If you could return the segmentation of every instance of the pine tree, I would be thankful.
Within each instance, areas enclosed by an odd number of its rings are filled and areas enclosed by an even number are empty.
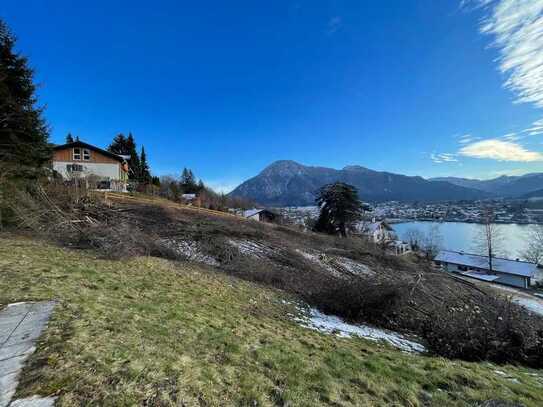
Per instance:
[[[185,168],[184,168],[182,173],[180,182],[180,186],[184,194],[185,193],[195,193],[197,192],[197,188],[196,179],[192,170]]]
[[[112,142],[108,148],[108,152],[109,151],[115,154],[122,155],[127,155],[129,154],[126,137],[121,133],[120,133],[116,136],[115,136]]]
[[[363,203],[359,200],[357,191],[354,186],[340,182],[326,185],[319,190],[316,200],[316,202],[321,209],[319,218],[315,226],[315,231],[331,234],[338,234],[342,236],[346,236],[348,231],[356,221],[360,219],[363,211]]]
[[[130,156],[129,161],[129,165],[131,170],[129,178],[136,180],[140,179],[142,172],[140,160],[139,156],[137,152],[135,140],[131,132],[126,139],[126,144],[127,152],[126,154]]]
[[[74,139],[71,133],[69,132],[66,137],[66,142],[67,144],[72,143],[74,143]]]
[[[151,176],[149,166],[147,162],[147,160],[145,150],[143,145],[142,145],[140,157],[140,168],[139,181],[143,183],[147,184],[151,182]]]
[[[5,176],[9,174],[15,178],[34,178],[40,175],[45,165],[50,161],[52,152],[51,147],[48,142],[49,130],[43,117],[43,109],[37,106],[36,87],[33,82],[33,71],[29,66],[26,58],[15,52],[15,39],[4,22],[0,19],[0,167],[0,173]]]

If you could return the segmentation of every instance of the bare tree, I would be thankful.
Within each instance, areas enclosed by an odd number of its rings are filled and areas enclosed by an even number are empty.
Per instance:
[[[522,257],[526,260],[538,264],[543,262],[543,225],[533,225],[530,230],[528,234],[528,242],[527,247],[522,253]]]
[[[422,244],[422,248],[426,254],[427,258],[434,258],[439,252],[442,248],[443,244],[443,237],[440,230],[440,226],[434,223],[425,235]]]
[[[423,247],[424,242],[425,238],[424,233],[420,230],[416,228],[411,228],[406,231],[405,235],[405,239],[409,244],[410,245],[412,250],[417,251]]]
[[[481,216],[482,226],[481,228],[475,237],[475,245],[479,253],[486,255],[488,258],[488,268],[491,273],[493,270],[493,258],[498,253],[502,251],[502,245],[503,237],[499,226],[495,222],[495,214],[491,205],[483,208]]]

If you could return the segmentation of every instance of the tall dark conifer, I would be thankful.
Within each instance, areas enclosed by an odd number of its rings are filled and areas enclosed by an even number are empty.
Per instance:
[[[51,147],[48,142],[49,131],[42,114],[44,109],[37,107],[36,86],[33,82],[33,71],[28,65],[27,59],[14,51],[15,39],[4,22],[0,19],[0,173],[5,176],[10,175],[14,178],[34,178],[40,175],[43,169],[50,160],[52,152]]]
[[[109,145],[108,150],[109,151],[115,154],[122,155],[129,155],[129,152],[127,144],[127,140],[124,134],[120,133],[116,136],[115,136],[111,144]]]
[[[358,197],[357,189],[354,186],[340,182],[331,184],[327,184],[320,189],[317,195],[316,202],[320,208],[320,215],[315,226],[315,231],[332,234],[338,234],[345,237],[356,221],[360,220],[364,209],[364,206]]]
[[[138,180],[141,175],[141,168],[140,159],[137,152],[137,147],[132,133],[130,133],[126,139],[126,144],[127,152],[126,154],[130,156],[129,162],[130,170],[131,168],[130,174],[130,178],[134,180]]]
[[[151,176],[149,166],[147,162],[147,160],[145,150],[143,145],[142,145],[140,157],[140,168],[139,181],[146,184],[151,182]]]

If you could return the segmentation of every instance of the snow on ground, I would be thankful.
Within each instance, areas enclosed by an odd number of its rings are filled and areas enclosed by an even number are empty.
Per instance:
[[[323,268],[331,273],[337,273],[337,271],[327,260],[325,255],[316,252],[312,253],[308,252],[298,249],[295,250],[303,257],[307,260],[316,264]]]
[[[317,252],[307,252],[299,249],[295,250],[306,259],[318,265],[333,274],[338,274],[338,272],[346,272],[352,274],[358,274],[373,275],[374,273],[369,267],[365,265],[348,258],[339,256],[331,256]]]
[[[310,308],[304,317],[299,317],[293,318],[303,326],[321,332],[331,334],[335,334],[341,337],[347,337],[356,336],[374,341],[383,341],[395,347],[407,352],[425,352],[426,348],[421,344],[407,339],[400,334],[394,332],[376,328],[365,325],[356,325],[347,323],[337,316],[326,315],[314,308]]]
[[[197,242],[189,240],[161,239],[163,240],[159,241],[168,248],[185,257],[190,261],[201,263],[213,266],[220,266],[216,259],[202,252]]]
[[[344,257],[336,257],[335,260],[338,265],[343,268],[350,273],[354,274],[358,274],[373,275],[375,274],[369,267],[365,265],[348,258]]]
[[[524,297],[513,297],[513,301],[523,306],[529,310],[533,312],[542,316],[543,316],[543,304],[542,302],[537,300],[538,299],[532,299],[534,300]]]
[[[228,242],[231,245],[237,248],[242,254],[259,258],[264,258],[271,254],[273,250],[271,248],[264,245],[260,243],[248,240],[239,240],[229,239]]]

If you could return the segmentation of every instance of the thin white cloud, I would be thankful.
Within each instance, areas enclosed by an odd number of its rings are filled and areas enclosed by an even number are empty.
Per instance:
[[[431,153],[430,156],[431,160],[435,163],[441,163],[454,162],[458,162],[458,159],[456,158],[456,154],[448,153]]]
[[[458,137],[457,136],[459,144],[465,144],[470,143],[479,139],[481,138],[473,136],[470,134],[466,134]]]
[[[543,109],[543,0],[462,0],[461,5],[474,4],[484,7],[488,13],[481,24],[480,31],[485,34],[491,35],[495,38],[493,45],[500,50],[499,67],[500,71],[508,77],[503,85],[517,95],[516,101],[520,103],[532,103]]]
[[[501,137],[503,139],[507,141],[513,142],[522,139],[522,136],[519,135],[515,133],[509,133]]]
[[[539,161],[543,161],[543,155],[539,152],[527,150],[525,147],[511,141],[505,141],[497,139],[487,139],[469,144],[463,147],[459,151],[460,155],[468,157],[484,159],[492,159],[500,161],[534,162]]]

